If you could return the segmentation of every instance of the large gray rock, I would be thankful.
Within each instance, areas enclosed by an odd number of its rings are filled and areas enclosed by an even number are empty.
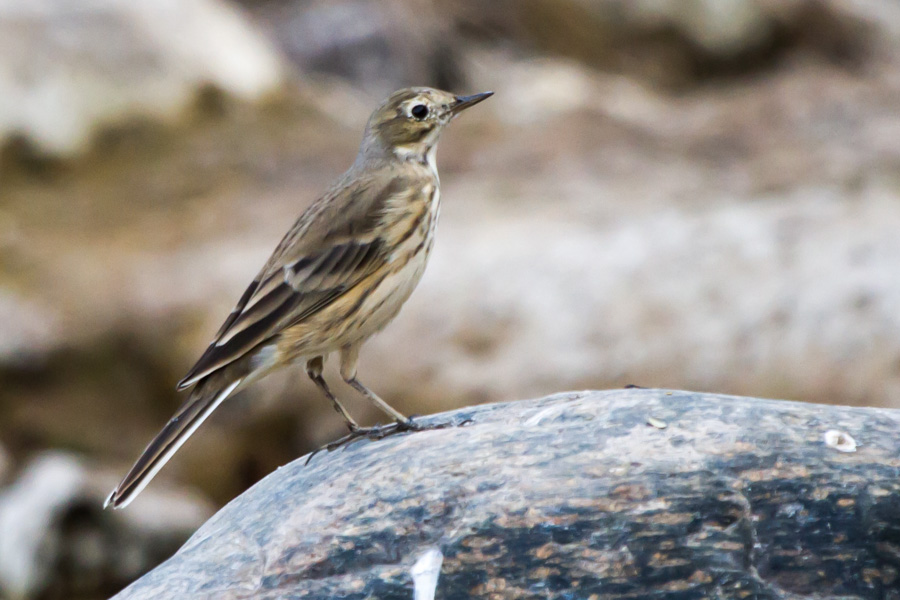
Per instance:
[[[160,598],[413,598],[437,597],[442,598],[724,598],[791,599],[812,594],[818,598],[890,598],[896,589],[900,522],[900,481],[898,471],[900,413],[891,410],[834,407],[676,391],[634,390],[561,394],[534,401],[484,406],[428,417],[427,423],[449,422],[455,426],[360,443],[286,465],[224,508],[201,528],[175,556],[115,597],[120,600]]]

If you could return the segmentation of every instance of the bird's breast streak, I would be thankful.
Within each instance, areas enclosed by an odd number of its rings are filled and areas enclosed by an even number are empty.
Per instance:
[[[345,345],[365,339],[382,329],[394,318],[419,282],[424,272],[432,244],[439,206],[439,193],[436,186],[430,190],[429,200],[420,204],[419,211],[410,211],[394,225],[394,229],[384,237],[387,245],[393,241],[396,245],[388,262],[311,319],[282,333],[279,358],[334,351]],[[332,334],[327,340],[321,337],[323,330]]]
[[[420,212],[398,224],[397,239],[404,239],[393,252],[391,262],[386,266],[387,272],[378,275],[378,284],[371,288],[362,302],[356,319],[360,338],[368,337],[386,326],[397,314],[418,284],[424,272],[432,244],[439,208],[439,189],[436,185],[427,190],[430,199],[424,203]]]
[[[427,261],[427,256],[425,252],[421,252],[408,260],[401,268],[386,275],[375,288],[371,290],[363,302],[359,312],[359,337],[364,338],[374,334],[385,326],[396,316],[403,304],[409,297],[421,278]]]

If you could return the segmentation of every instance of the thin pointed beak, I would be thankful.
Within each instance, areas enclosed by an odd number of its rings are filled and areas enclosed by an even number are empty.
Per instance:
[[[455,102],[451,107],[451,112],[454,116],[466,109],[488,98],[493,95],[493,92],[490,91],[468,96],[458,96],[455,98]]]

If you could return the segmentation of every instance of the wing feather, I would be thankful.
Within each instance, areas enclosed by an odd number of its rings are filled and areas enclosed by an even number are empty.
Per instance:
[[[328,193],[311,206],[298,220],[281,242],[260,273],[247,289],[205,352],[178,385],[178,389],[183,389],[227,365],[276,336],[285,328],[303,321],[326,307],[389,260],[389,247],[377,233],[385,219],[390,218],[390,205],[401,195],[419,187],[408,176],[395,172],[370,173],[366,178],[350,172]]]
[[[286,327],[302,321],[322,309],[373,272],[384,262],[383,241],[377,238],[369,242],[347,242],[336,245],[317,255],[307,257],[309,266],[296,273],[288,266],[262,283],[251,284],[261,291],[268,290],[262,295],[254,297],[252,293],[242,309],[232,313],[218,335],[178,387],[182,389],[244,355],[258,345],[269,340]]]

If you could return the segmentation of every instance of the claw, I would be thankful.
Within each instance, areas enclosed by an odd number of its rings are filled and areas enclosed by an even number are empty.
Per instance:
[[[416,432],[435,429],[443,429],[453,426],[451,422],[438,423],[433,425],[423,425],[408,417],[408,419],[381,426],[350,428],[350,433],[311,452],[304,464],[308,465],[314,456],[324,450],[330,452],[363,438],[375,441],[400,433],[411,432]]]
[[[403,421],[398,421],[396,424],[398,431],[418,431],[424,428],[416,422],[411,417]]]

